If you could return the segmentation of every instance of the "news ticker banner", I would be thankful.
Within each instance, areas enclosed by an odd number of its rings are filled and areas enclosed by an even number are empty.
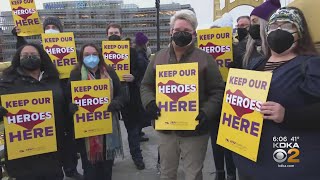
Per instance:
[[[56,134],[55,120],[52,93],[52,91],[43,91],[41,92],[34,92],[2,95],[1,100],[2,106],[8,110],[8,114],[4,118],[6,146],[8,154],[8,160],[11,160],[26,157],[41,154],[57,151]]]
[[[52,61],[56,66],[60,74],[60,79],[70,78],[70,73],[71,71],[77,63],[77,55],[75,43],[74,35],[71,31],[67,33],[45,34],[41,34],[43,47],[49,55]]]
[[[79,109],[74,115],[74,119],[75,137],[76,139],[112,133],[112,113],[107,111],[109,105],[111,101],[110,83],[110,79],[101,79],[99,80],[89,80],[75,81],[71,81],[72,101],[74,104],[78,105]]]
[[[222,28],[216,28],[200,30],[197,31],[198,45],[198,47],[212,56],[216,61],[224,81],[225,81],[225,83],[228,76],[229,67],[228,69],[230,63],[233,62],[233,57],[232,36],[232,28],[226,27]]]
[[[123,79],[123,75],[131,74],[130,73],[130,42],[128,41],[103,41],[102,44],[103,57],[104,57],[106,64],[107,64],[113,67],[117,74],[120,80],[120,81],[124,81]]]
[[[39,15],[36,9],[36,6],[34,0],[10,0],[10,2],[14,23],[14,25],[20,28],[21,33],[18,33],[18,36],[27,36],[38,35],[42,33],[43,33],[43,28],[40,20]]]
[[[220,145],[226,148],[251,160],[256,162],[258,153],[263,123],[263,116],[260,112],[260,110],[262,103],[266,102],[272,77],[272,73],[237,69],[230,69],[225,91],[224,96],[219,128],[217,142]]]
[[[156,102],[161,111],[161,115],[158,120],[155,121],[155,130],[195,130],[196,125],[198,125],[198,121],[195,120],[199,112],[199,101],[198,68],[198,63],[185,63],[181,64],[157,65],[156,68]]]

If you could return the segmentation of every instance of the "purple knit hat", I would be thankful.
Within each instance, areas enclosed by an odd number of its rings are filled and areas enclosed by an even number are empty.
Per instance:
[[[278,9],[281,7],[280,0],[267,0],[267,1],[261,4],[261,5],[254,8],[250,15],[250,16],[254,15],[267,21],[268,21],[270,16]]]
[[[143,45],[147,43],[148,41],[148,37],[143,34],[145,33],[139,32],[137,34],[136,32],[135,39],[135,43],[138,45]]]

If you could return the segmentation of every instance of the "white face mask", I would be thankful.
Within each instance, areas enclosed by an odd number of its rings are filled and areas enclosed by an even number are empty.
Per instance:
[[[147,47],[147,52],[146,53],[148,57],[151,56],[152,52],[151,48],[149,47]]]
[[[52,29],[48,29],[44,31],[46,32],[44,33],[49,34],[56,34],[61,32],[58,30]]]

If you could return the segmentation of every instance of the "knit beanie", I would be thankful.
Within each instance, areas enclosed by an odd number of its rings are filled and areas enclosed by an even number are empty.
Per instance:
[[[135,39],[135,43],[138,45],[143,45],[147,43],[148,41],[148,37],[143,34],[145,33],[139,32],[137,34],[136,32]]]
[[[43,25],[44,30],[46,26],[49,25],[54,25],[61,31],[59,32],[63,32],[63,26],[59,18],[55,17],[48,17],[44,20]]]
[[[267,21],[268,21],[270,16],[278,9],[281,7],[280,0],[267,0],[267,1],[263,3],[259,6],[255,7],[251,13],[250,16],[254,15]]]
[[[270,31],[269,30],[269,25],[270,25],[276,22],[289,22],[295,25],[298,31],[299,37],[302,37],[302,35],[304,32],[303,24],[302,21],[302,17],[300,16],[298,11],[292,8],[288,7],[283,7],[275,12],[270,18],[268,25],[266,28],[266,32]]]

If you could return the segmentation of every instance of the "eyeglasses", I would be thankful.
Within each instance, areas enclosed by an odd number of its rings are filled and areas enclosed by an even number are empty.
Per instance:
[[[32,57],[35,57],[40,58],[40,55],[38,54],[21,54],[20,56],[20,60],[21,59]]]
[[[270,24],[269,27],[269,31],[273,31],[279,29],[279,28],[283,30],[291,31],[294,30],[294,26],[295,28],[294,24],[290,23],[285,23],[281,24],[273,23],[274,24]]]
[[[187,29],[173,29],[173,32],[187,32],[191,34],[193,34],[193,30]]]

